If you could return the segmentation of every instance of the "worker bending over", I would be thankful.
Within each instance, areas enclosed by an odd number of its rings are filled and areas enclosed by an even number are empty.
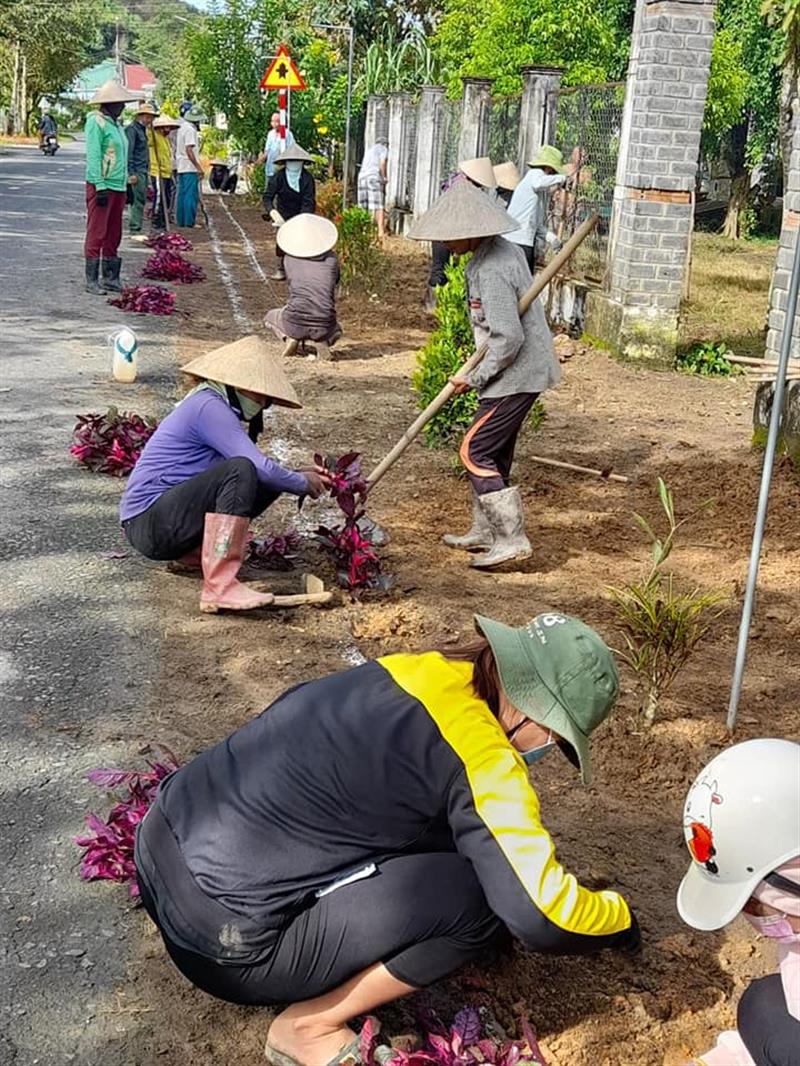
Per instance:
[[[444,978],[467,962],[483,962],[499,936],[511,932],[529,951],[584,955],[605,949],[636,950],[641,934],[627,902],[615,890],[589,891],[558,863],[528,771],[541,757],[559,749],[590,778],[589,735],[609,714],[619,691],[614,659],[596,632],[574,618],[548,612],[519,629],[476,615],[477,639],[445,651],[391,654],[349,670],[294,686],[251,722],[165,779],[137,834],[135,859],[142,900],[179,971],[201,989],[224,1000],[245,1005],[291,1004],[273,1019],[265,1053],[272,1066],[318,1066],[360,1063],[352,1019]]]

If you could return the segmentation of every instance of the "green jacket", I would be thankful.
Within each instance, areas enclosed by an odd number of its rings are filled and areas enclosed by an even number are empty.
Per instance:
[[[125,191],[127,182],[127,164],[128,140],[124,129],[107,115],[99,111],[92,111],[87,117],[85,125],[86,153],[86,181],[101,190]]]

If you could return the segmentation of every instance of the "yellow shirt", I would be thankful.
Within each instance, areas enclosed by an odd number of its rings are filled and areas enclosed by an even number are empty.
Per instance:
[[[169,138],[148,128],[147,135],[150,157],[150,173],[151,177],[172,178],[172,150]]]

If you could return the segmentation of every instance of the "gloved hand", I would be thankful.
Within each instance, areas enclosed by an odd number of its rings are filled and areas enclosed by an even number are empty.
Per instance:
[[[101,190],[97,189],[96,192],[96,197],[95,202],[97,207],[104,208],[108,206],[108,190],[105,189]]]

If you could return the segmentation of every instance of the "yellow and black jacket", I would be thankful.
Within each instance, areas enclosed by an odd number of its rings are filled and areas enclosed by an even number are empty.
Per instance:
[[[240,961],[255,958],[275,940],[278,928],[312,900],[314,893],[350,872],[397,855],[423,851],[456,850],[471,862],[491,908],[525,946],[538,951],[573,953],[625,945],[636,926],[626,903],[615,891],[589,892],[559,865],[524,764],[485,703],[472,694],[472,665],[430,654],[394,655],[291,689],[254,720],[166,780],[139,836],[136,865],[157,903],[161,923],[178,943],[209,955]]]

